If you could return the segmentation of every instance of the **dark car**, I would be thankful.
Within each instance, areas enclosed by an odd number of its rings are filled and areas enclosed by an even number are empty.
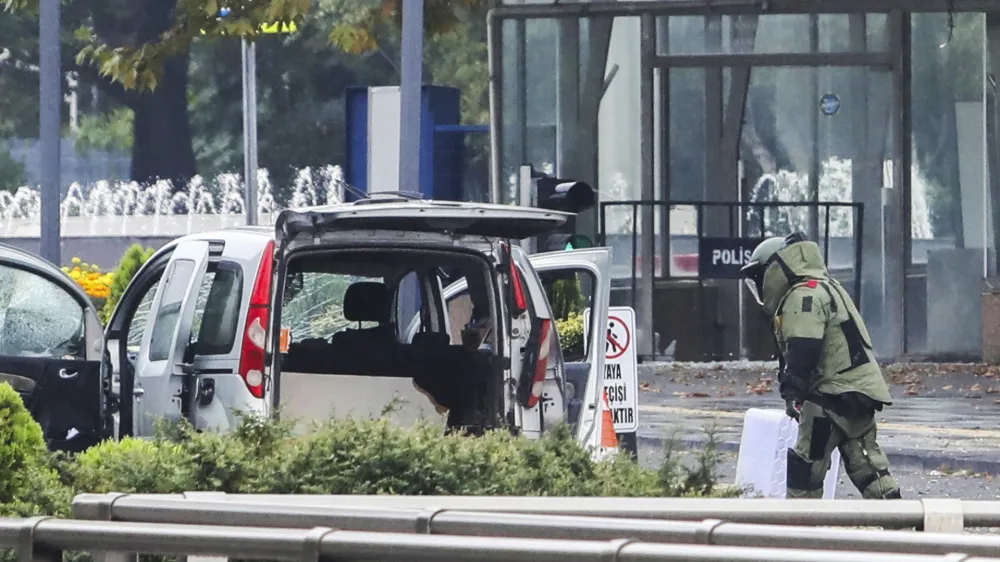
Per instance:
[[[20,394],[26,407],[41,426],[48,446],[51,450],[81,451],[112,435],[112,420],[109,406],[110,390],[109,370],[104,360],[104,332],[95,307],[83,289],[58,267],[37,256],[0,243],[0,383],[8,383]]]

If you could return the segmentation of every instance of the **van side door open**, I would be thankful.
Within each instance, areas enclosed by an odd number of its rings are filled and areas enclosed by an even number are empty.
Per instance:
[[[565,321],[571,313],[583,316],[583,310],[591,308],[589,337],[578,350],[564,351],[564,362],[567,381],[567,392],[569,423],[575,426],[578,442],[596,449],[600,444],[602,418],[600,414],[603,389],[605,338],[604,326],[607,321],[610,296],[610,273],[612,250],[606,247],[551,252],[530,255],[529,260],[546,288],[553,310],[553,322]],[[559,338],[568,338],[571,334],[559,334]]]
[[[194,374],[185,360],[192,333],[198,289],[206,272],[209,256],[209,241],[185,241],[176,246],[156,289],[150,310],[150,316],[142,337],[141,349],[136,362],[134,420],[134,436],[145,437],[154,435],[156,420],[163,419],[170,423],[176,423],[184,416],[186,391],[189,380]]]

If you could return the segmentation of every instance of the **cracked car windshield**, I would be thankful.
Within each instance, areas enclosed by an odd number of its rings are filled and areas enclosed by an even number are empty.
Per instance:
[[[61,287],[31,272],[6,266],[0,265],[0,355],[7,356],[77,357],[83,354],[84,311],[81,305]]]

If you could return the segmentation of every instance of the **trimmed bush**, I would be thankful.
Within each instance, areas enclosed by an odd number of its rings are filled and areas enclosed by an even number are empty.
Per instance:
[[[559,279],[554,280],[548,288],[547,294],[553,314],[556,318],[563,319],[567,318],[571,314],[581,314],[585,299],[579,278],[576,275],[571,278]]]
[[[572,311],[565,319],[558,319],[556,323],[560,346],[567,360],[571,360],[584,356],[585,347],[584,342],[584,330],[583,315]]]
[[[668,456],[669,470],[644,469],[624,455],[596,463],[565,426],[555,427],[537,442],[498,431],[476,438],[441,434],[441,427],[420,423],[410,428],[399,427],[386,420],[339,419],[319,425],[305,435],[293,436],[289,422],[264,421],[248,417],[230,434],[200,433],[183,424],[169,437],[165,434],[148,441],[130,439],[105,443],[79,455],[66,470],[74,492],[101,492],[176,493],[184,491],[221,491],[229,493],[328,494],[631,496],[727,495],[714,488],[717,456],[706,455],[692,468],[679,467],[674,459]]]
[[[124,253],[114,273],[114,278],[103,307],[99,312],[103,323],[108,323],[117,303],[132,279],[141,266],[156,252],[151,248],[144,249],[140,244],[133,244]]]
[[[717,488],[716,471],[719,459],[713,445],[697,455],[693,466],[686,466],[675,456],[676,448],[668,447],[666,459],[659,470],[644,468],[624,454],[595,462],[565,425],[554,428],[536,442],[498,430],[477,438],[441,434],[440,427],[422,423],[402,428],[386,420],[340,419],[318,425],[304,435],[293,435],[291,422],[244,418],[233,433],[199,433],[186,423],[160,432],[154,440],[129,439],[105,442],[74,456],[50,457],[45,450],[41,432],[9,385],[0,388],[0,516],[27,516],[45,514],[69,517],[72,496],[84,492],[175,493],[186,491],[220,491],[230,493],[583,496],[733,496],[737,491]],[[72,561],[85,562],[89,556],[70,552]],[[0,561],[14,560],[12,552],[0,552]]]
[[[56,472],[52,467],[52,458],[47,449],[41,428],[26,409],[19,393],[6,383],[0,383],[0,516],[29,516],[43,514],[68,514],[69,497],[68,491],[60,482]]]

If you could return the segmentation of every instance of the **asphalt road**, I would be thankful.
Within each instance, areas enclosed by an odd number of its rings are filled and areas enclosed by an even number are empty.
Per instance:
[[[997,368],[978,365],[955,365],[903,364],[889,366],[885,370],[896,403],[879,414],[879,441],[890,456],[893,471],[906,498],[935,497],[988,500],[1000,500],[1000,372]],[[714,425],[724,459],[719,471],[721,482],[735,483],[736,454],[741,438],[743,416],[748,408],[783,409],[773,378],[774,364],[744,362],[728,364],[645,364],[640,367],[640,461],[647,466],[658,466],[664,437],[672,435],[694,449],[705,441],[705,427]],[[836,498],[859,498],[859,494],[842,469]]]
[[[903,466],[892,467],[893,473],[900,485],[904,499],[917,499],[925,497],[965,499],[970,500],[1000,500],[1000,476],[962,471],[921,470]],[[719,467],[718,475],[720,483],[735,484],[736,453],[723,453],[723,461]],[[835,499],[859,499],[861,496],[841,469]],[[654,446],[648,445],[640,447],[640,461],[644,466],[658,467],[662,458],[661,451]],[[684,463],[692,467],[694,461],[691,453],[685,453]]]

